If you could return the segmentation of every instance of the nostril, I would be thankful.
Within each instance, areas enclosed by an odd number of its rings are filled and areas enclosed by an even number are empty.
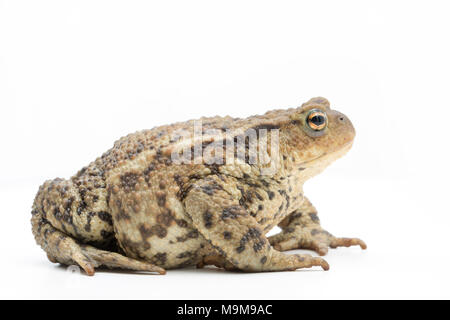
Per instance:
[[[339,117],[340,122],[341,121],[344,121],[344,117],[340,116],[342,117]]]

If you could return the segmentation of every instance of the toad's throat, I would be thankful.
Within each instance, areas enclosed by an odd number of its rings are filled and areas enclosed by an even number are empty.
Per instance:
[[[314,158],[300,163],[299,166],[304,167],[313,167],[317,164],[324,162],[330,163],[346,154],[350,149],[352,147],[353,141],[354,140],[352,140],[337,148],[333,150],[326,152],[323,153],[317,157]]]

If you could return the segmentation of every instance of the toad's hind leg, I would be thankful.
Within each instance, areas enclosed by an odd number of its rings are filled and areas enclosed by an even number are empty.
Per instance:
[[[37,243],[42,247],[47,254],[48,259],[52,262],[68,265],[79,265],[89,275],[93,275],[97,267],[119,268],[131,270],[155,272],[164,274],[165,270],[157,266],[144,262],[126,257],[118,253],[98,249],[91,245],[83,244],[87,239],[81,235],[80,229],[80,225],[76,223],[74,213],[78,219],[81,214],[71,212],[71,206],[67,206],[67,210],[61,214],[62,209],[57,202],[62,202],[66,196],[75,198],[68,203],[72,203],[76,201],[74,193],[73,186],[70,181],[60,180],[55,180],[46,183],[41,187],[36,197],[33,207],[31,223],[32,223],[32,230]],[[90,218],[93,219],[94,215],[93,213]]]
[[[101,267],[125,269],[139,271],[156,272],[160,274],[165,274],[165,270],[157,266],[144,262],[126,257],[118,253],[101,250],[89,245],[80,244],[72,238],[57,230],[45,221],[41,220],[40,222],[33,223],[33,229],[38,235],[36,239],[46,252],[49,260],[54,263],[59,263],[67,265],[79,265],[88,275],[92,276],[95,272],[95,268]],[[39,217],[33,216],[33,220],[38,218]]]

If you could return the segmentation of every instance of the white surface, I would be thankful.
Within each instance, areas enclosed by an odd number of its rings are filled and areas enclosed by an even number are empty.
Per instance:
[[[151,4],[145,1],[0,1],[0,134],[2,138],[0,177],[1,220],[0,225],[0,298],[253,298],[260,299],[305,298],[450,298],[448,234],[450,219],[448,200],[448,140],[450,55],[448,5],[446,1],[338,1],[291,2],[281,1],[167,1]],[[63,268],[50,264],[31,236],[30,207],[37,188],[45,179],[69,176],[108,149],[118,137],[140,129],[206,115],[248,116],[274,108],[298,105],[317,94],[327,97],[335,108],[348,115],[357,129],[357,138],[351,152],[305,186],[306,193],[317,207],[324,227],[338,236],[358,236],[367,241],[369,248],[364,253],[357,248],[332,250],[326,258],[332,267],[328,273],[319,270],[256,274],[228,273],[212,269],[171,271],[165,276],[138,275],[119,272],[98,272],[94,278],[70,274]]]

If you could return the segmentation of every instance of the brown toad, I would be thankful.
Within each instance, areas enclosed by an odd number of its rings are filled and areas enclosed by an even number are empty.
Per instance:
[[[319,266],[327,271],[328,263],[321,258],[308,255],[287,255],[281,251],[300,248],[311,249],[322,255],[326,254],[329,247],[360,245],[363,249],[367,247],[362,240],[351,238],[337,238],[321,228],[316,210],[303,194],[302,184],[350,149],[355,135],[354,127],[346,116],[331,109],[327,100],[319,97],[310,100],[298,108],[270,111],[263,115],[240,119],[228,117],[214,117],[159,127],[129,135],[118,140],[110,150],[68,180],[58,179],[45,182],[40,188],[34,201],[32,213],[32,230],[38,244],[45,250],[50,261],[69,265],[78,264],[91,276],[99,266],[165,273],[165,269],[179,268],[192,265],[203,266],[208,264],[251,272],[289,270]],[[264,235],[276,225],[282,228],[281,233],[268,238]]]

